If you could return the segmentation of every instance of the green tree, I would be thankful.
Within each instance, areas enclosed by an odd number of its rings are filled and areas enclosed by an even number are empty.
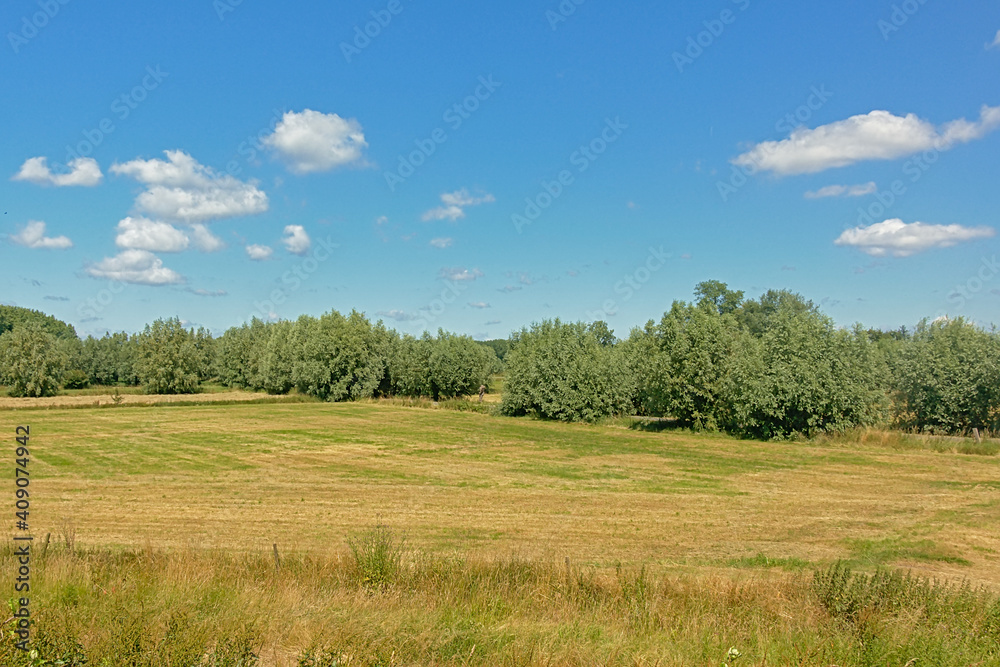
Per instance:
[[[1000,427],[1000,337],[994,332],[988,332],[963,319],[919,323],[910,342],[901,347],[892,367],[898,392],[897,419],[901,425],[937,432],[963,432],[975,427]]]
[[[164,320],[159,319],[146,326],[144,332],[138,336],[138,354],[137,367],[140,380],[145,387],[146,394],[171,394],[194,393],[199,389],[199,365],[202,361],[202,355],[198,349],[194,332],[185,329],[177,317]]]
[[[66,362],[65,355],[55,336],[47,332],[40,322],[29,320],[20,323],[10,330],[0,335],[0,378],[8,387],[8,391],[11,396],[24,397],[36,397],[51,396],[57,393]]]
[[[355,311],[346,317],[334,310],[317,319],[307,316],[301,316],[296,324],[296,358],[293,375],[297,387],[300,392],[329,401],[355,400],[374,396],[386,383],[392,336],[380,322],[373,327],[363,315]]]
[[[700,282],[694,289],[695,303],[699,305],[707,304],[713,307],[719,314],[724,315],[736,311],[743,302],[744,292],[729,290],[726,283],[714,280]]]
[[[509,415],[534,414],[544,418],[568,421],[595,421],[608,416],[631,413],[635,388],[635,378],[621,346],[603,345],[597,334],[584,323],[564,324],[557,319],[544,321],[513,335],[511,349],[507,356],[502,411]]]

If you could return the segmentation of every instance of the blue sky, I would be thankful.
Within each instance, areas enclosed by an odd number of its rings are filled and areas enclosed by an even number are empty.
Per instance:
[[[606,319],[619,335],[661,314],[702,280],[720,279],[754,297],[769,288],[790,288],[814,300],[839,323],[891,327],[945,314],[993,323],[1000,304],[997,226],[1000,162],[1000,7],[994,2],[853,1],[805,6],[742,0],[702,2],[496,1],[440,5],[402,0],[342,3],[181,0],[170,3],[62,0],[10,0],[0,9],[3,143],[0,152],[0,301],[53,313],[86,334],[138,329],[157,317],[173,317],[220,332],[255,315],[274,319],[356,308],[403,332],[444,329],[495,338],[542,318]]]

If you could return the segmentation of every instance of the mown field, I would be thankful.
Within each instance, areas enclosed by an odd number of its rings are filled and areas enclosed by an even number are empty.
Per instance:
[[[90,664],[259,664],[263,665],[420,664],[590,664],[697,665],[830,664],[1000,664],[1000,530],[1000,456],[962,453],[891,434],[796,443],[764,443],[652,428],[625,421],[602,425],[569,425],[381,403],[331,404],[309,403],[208,404],[0,411],[13,452],[15,424],[31,425],[32,531],[40,542],[51,533],[51,544],[34,564],[35,636],[53,656],[86,655]],[[986,589],[937,607],[918,594],[907,603],[836,612],[817,595],[812,574],[840,560],[865,572],[885,565]],[[399,566],[381,579],[360,568],[347,543],[372,546],[376,524],[384,536],[403,540]],[[9,547],[0,558],[1,573],[16,570]],[[0,652],[0,662],[21,657]]]

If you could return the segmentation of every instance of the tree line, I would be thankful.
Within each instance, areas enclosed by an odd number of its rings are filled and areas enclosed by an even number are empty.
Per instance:
[[[206,329],[187,329],[176,319],[157,320],[137,334],[116,333],[80,341],[71,327],[35,311],[0,309],[0,378],[11,395],[41,396],[88,385],[142,385],[148,393],[190,393],[210,379],[229,386],[280,395],[294,390],[330,402],[387,396],[431,397],[435,400],[472,395],[501,371],[505,376],[501,413],[568,421],[595,421],[619,414],[669,418],[689,428],[725,431],[745,437],[771,439],[872,426],[890,426],[944,433],[1000,427],[1000,336],[962,319],[922,322],[913,330],[842,329],[803,296],[784,290],[771,290],[754,300],[716,280],[697,285],[692,302],[675,301],[663,315],[619,340],[604,322],[575,323],[547,320],[513,333],[507,340],[480,342],[444,331],[415,337],[397,333],[357,312],[304,316],[294,321],[266,322],[256,319],[214,338]]]

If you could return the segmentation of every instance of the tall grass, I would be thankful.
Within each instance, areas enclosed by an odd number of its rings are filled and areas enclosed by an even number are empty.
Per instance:
[[[269,552],[242,554],[213,551],[93,550],[54,548],[32,564],[33,657],[13,648],[8,620],[0,647],[0,664],[10,667],[53,665],[199,665],[327,667],[333,665],[722,665],[834,664],[841,665],[930,664],[941,665],[996,664],[1000,651],[1000,603],[986,591],[946,586],[889,572],[862,576],[839,566],[815,574],[736,571],[728,575],[675,575],[645,567],[600,571],[567,563],[531,561],[516,557],[488,559],[406,552],[397,534],[383,526],[356,536],[350,549],[323,555],[285,553],[277,570]],[[359,575],[372,561],[385,576],[381,586]],[[0,550],[0,571],[14,571],[12,549]]]

